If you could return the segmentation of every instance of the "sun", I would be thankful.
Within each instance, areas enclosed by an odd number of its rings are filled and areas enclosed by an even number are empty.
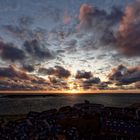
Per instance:
[[[81,93],[82,90],[79,85],[73,82],[69,82],[69,90],[67,90],[67,92],[72,94]]]
[[[73,94],[80,93],[81,91],[74,89],[70,90],[69,89],[68,93]]]

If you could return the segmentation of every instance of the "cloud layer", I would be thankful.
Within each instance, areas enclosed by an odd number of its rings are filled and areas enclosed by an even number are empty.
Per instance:
[[[119,48],[125,55],[130,56],[140,56],[140,41],[139,37],[140,33],[140,1],[138,1],[128,6],[127,7],[125,11],[124,15],[120,24],[118,34],[118,46]]]
[[[128,68],[122,65],[118,66],[117,68],[113,69],[111,73],[109,74],[109,78],[110,80],[115,82],[116,84],[121,85],[125,85],[135,83],[140,81],[140,66],[134,67],[130,67]]]
[[[5,84],[2,84],[1,88],[5,87],[29,89],[35,88],[40,89],[45,89],[43,88],[55,90],[76,88],[79,89],[109,89],[115,85],[115,88],[122,88],[121,86],[129,85],[135,88],[139,88],[139,67],[140,43],[139,39],[140,31],[139,25],[140,21],[140,1],[129,3],[131,0],[120,1],[120,0],[115,1],[109,0],[104,1],[102,0],[90,0],[86,1],[80,0],[72,2],[64,1],[59,5],[59,4],[53,1],[35,2],[25,0],[21,5],[20,11],[6,11],[1,10],[0,17],[1,22],[0,25],[1,29],[0,38],[0,76]],[[120,64],[123,64],[114,69],[107,78],[107,76],[109,69]],[[32,7],[26,9],[27,6]],[[128,5],[124,8],[127,3]]]
[[[51,75],[55,76],[59,78],[67,78],[71,76],[71,74],[69,70],[67,70],[64,68],[60,66],[55,66],[53,69],[52,67],[47,69],[45,68],[40,68],[38,72],[40,74],[47,75]]]
[[[24,51],[20,49],[12,44],[8,43],[0,42],[0,50],[1,58],[4,60],[8,60],[13,62],[18,61],[23,61],[21,60],[25,59],[25,55]]]

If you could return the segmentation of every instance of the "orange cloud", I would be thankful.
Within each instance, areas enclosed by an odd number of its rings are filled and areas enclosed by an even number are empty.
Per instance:
[[[79,17],[80,23],[79,28],[90,28],[88,27],[92,26],[92,22],[94,13],[95,12],[94,7],[88,4],[83,4],[80,9],[80,13]]]
[[[128,6],[127,7],[126,9],[123,17],[119,27],[118,38],[118,44],[119,48],[125,55],[132,56],[139,56],[140,54],[140,37],[139,39],[140,31],[140,1],[137,1],[137,2]]]

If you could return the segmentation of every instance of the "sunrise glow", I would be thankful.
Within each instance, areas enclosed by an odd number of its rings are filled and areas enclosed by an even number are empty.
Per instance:
[[[138,13],[139,9],[139,1],[130,5],[129,2],[118,2],[119,6],[114,5],[112,2],[103,6],[98,4],[97,0],[90,1],[86,3],[84,1],[72,3],[67,1],[66,3],[58,4],[52,1],[46,1],[45,4],[41,2],[35,2],[34,4],[25,0],[25,2],[21,3],[17,1],[17,7],[10,6],[14,3],[9,1],[8,8],[0,9],[0,18],[2,21],[0,24],[1,28],[0,37],[0,91],[7,90],[36,91],[40,90],[53,91],[68,91],[73,92],[107,90],[139,90],[140,86],[140,61],[139,57],[140,53],[140,43],[138,35],[139,35],[139,30],[137,30],[137,26],[140,22]]]

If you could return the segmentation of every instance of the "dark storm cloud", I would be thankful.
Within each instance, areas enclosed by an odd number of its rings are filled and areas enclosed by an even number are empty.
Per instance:
[[[117,7],[113,6],[111,12],[111,13],[106,16],[108,20],[112,22],[112,24],[119,22],[122,18],[122,17],[124,14],[120,7]]]
[[[117,40],[116,37],[116,31],[113,30],[113,27],[119,24],[124,14],[122,10],[121,11],[119,7],[112,7],[112,10],[110,14],[107,14],[106,12],[105,22],[102,24],[106,24],[102,26],[104,26],[103,33],[101,37],[101,43],[104,45],[109,45],[107,44],[116,45]]]
[[[109,75],[109,79],[112,81],[116,82],[117,85],[125,85],[134,83],[140,81],[140,66],[134,67],[130,67],[128,68],[122,65],[118,66],[117,68],[113,69],[111,73]]]
[[[122,8],[116,7],[112,7],[112,11],[109,13],[108,14],[105,10],[101,10],[96,7],[93,6],[88,4],[83,4],[80,9],[80,13],[79,18],[80,22],[79,27],[82,28],[86,28],[90,29],[95,28],[98,26],[103,26],[102,24],[104,24],[104,26],[107,26],[110,28],[109,26],[113,26],[115,24],[120,21],[123,15],[123,13],[121,9]]]
[[[57,50],[56,52],[60,54],[66,53],[65,52],[65,50]]]
[[[125,11],[125,13],[120,24],[118,33],[118,37],[117,39],[118,43],[117,45],[120,51],[124,53],[125,55],[130,56],[140,56],[140,37],[139,39],[140,33],[140,1],[138,1],[128,6],[127,7]]]
[[[33,65],[25,64],[23,64],[23,70],[29,72],[33,72],[35,69]]]
[[[112,7],[112,11],[109,13],[108,14],[105,10],[101,10],[91,5],[87,4],[83,4],[80,9],[80,13],[79,17],[80,23],[78,27],[78,29],[83,30],[87,30],[91,32],[95,32],[99,35],[98,38],[100,41],[100,43],[104,45],[113,44],[116,42],[115,31],[114,33],[113,27],[117,25],[120,22],[123,15],[121,8],[117,7]],[[94,41],[95,42],[94,45],[96,45],[96,42]]]
[[[46,60],[53,59],[55,58],[55,56],[54,52],[50,51],[46,46],[43,41],[43,43],[39,42],[41,41],[36,40],[32,40],[30,41],[25,41],[25,43],[20,48],[11,43],[5,43],[1,41],[0,42],[0,57],[2,61],[7,61],[8,63],[9,64],[18,62],[23,68],[25,70],[29,72],[32,72],[34,69],[34,65],[38,62],[42,63],[42,62]]]
[[[89,79],[94,76],[93,75],[91,72],[87,72],[82,70],[83,71],[77,71],[75,78],[78,79]]]
[[[41,43],[37,40],[35,39],[36,40],[26,41],[25,41],[23,46],[26,52],[30,55],[39,59],[50,59],[54,58],[54,57],[51,51],[47,48],[46,47],[45,45]]]
[[[110,44],[114,45],[115,44],[116,46],[116,38],[113,31],[107,28],[104,30],[104,33],[101,37],[101,44],[106,45]]]
[[[116,68],[112,69],[112,71],[108,76],[110,80],[114,81],[118,81],[122,78],[123,74],[127,72],[127,68],[125,66],[121,65],[120,65]]]
[[[57,77],[57,73],[55,77],[55,75],[50,75],[49,77],[49,81],[32,74],[27,73],[23,68],[20,68],[14,65],[10,65],[9,67],[0,67],[0,79],[1,77],[0,84],[0,90],[49,90],[58,90],[67,89],[69,88],[67,82],[63,77],[67,77],[66,74],[63,73],[62,75]]]
[[[64,79],[54,76],[50,76],[48,77],[52,86],[52,90],[56,90],[69,89],[69,87],[67,81],[64,80]]]
[[[0,68],[0,77],[15,77],[15,75],[16,77],[15,72],[13,72],[13,68],[11,67],[9,68]]]
[[[83,85],[82,85],[84,89],[89,89],[93,86],[98,87],[99,86],[101,81],[100,82],[100,78],[96,77],[91,77],[91,78],[84,81],[83,80]]]
[[[49,85],[47,81],[46,80],[41,78],[34,75],[27,74],[26,72],[13,65],[12,65],[8,67],[0,67],[0,78],[1,76],[0,85],[0,90],[36,90],[34,89],[39,90],[44,89],[44,87],[50,87],[47,85]]]
[[[21,60],[25,59],[25,55],[24,51],[18,48],[12,44],[8,43],[0,42],[0,50],[1,58],[4,60],[8,60],[13,62],[16,61],[23,61]]]
[[[18,78],[30,80],[33,78],[25,73],[27,72],[21,70],[15,66],[13,65],[8,66],[10,67],[2,67],[4,68],[0,67],[0,77],[14,78]]]
[[[23,57],[22,51],[26,54],[26,58],[24,62],[27,65],[32,65],[29,63],[34,63],[38,61],[48,59],[52,59],[54,58],[54,54],[47,48],[45,42],[46,30],[45,30],[41,28],[37,27],[33,29],[31,27],[32,24],[33,26],[34,20],[32,17],[28,16],[21,16],[18,20],[18,24],[16,25],[5,25],[3,26],[5,30],[13,36],[21,39],[21,43],[23,42],[22,50],[13,48],[13,47],[5,51],[3,52],[9,53],[8,50],[10,50],[11,53],[10,54],[17,58]],[[16,60],[15,59],[14,60],[11,56],[12,61]],[[30,60],[30,62],[26,62],[29,60]],[[17,55],[14,54],[16,53]],[[10,55],[9,58],[10,60]],[[5,58],[4,56],[3,58]]]
[[[67,78],[71,76],[71,74],[69,70],[67,70],[64,68],[60,66],[55,66],[53,69],[52,67],[47,69],[45,68],[40,68],[38,71],[39,74],[48,75],[53,75],[60,78]]]
[[[139,56],[140,54],[140,41],[139,37],[140,33],[140,1],[137,1],[127,6],[124,12],[122,12],[121,8],[117,7],[112,7],[112,11],[109,13],[92,6],[93,5],[84,4],[81,6],[80,11],[79,19],[80,19],[79,29],[90,30],[88,31],[93,32],[94,30],[98,33],[96,34],[100,34],[98,38],[99,38],[101,44],[105,45],[109,45],[109,44],[114,46],[122,53],[127,56]],[[114,30],[113,27],[116,26],[116,28],[119,24],[118,30]]]
[[[55,66],[55,75],[61,78],[61,77],[64,78],[62,77],[67,78],[71,75],[71,74],[69,70],[67,70],[64,68],[60,66]]]
[[[48,68],[39,68],[38,73],[42,75],[54,75],[55,71],[55,69],[51,67],[51,68],[46,69]]]
[[[93,84],[99,84],[100,82],[100,78],[93,77],[89,79],[85,81],[84,80],[84,84],[92,85]]]

